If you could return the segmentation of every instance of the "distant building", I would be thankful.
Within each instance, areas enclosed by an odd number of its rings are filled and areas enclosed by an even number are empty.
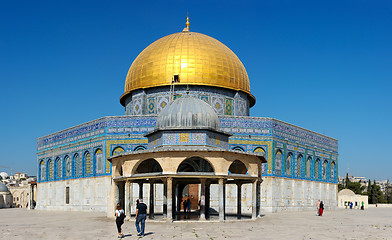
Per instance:
[[[360,209],[362,205],[362,201],[364,203],[364,207],[365,209],[368,208],[368,196],[355,194],[352,190],[348,189],[344,189],[338,192],[338,207],[341,208],[349,208],[351,201],[353,204],[353,208],[356,209]]]
[[[0,208],[8,208],[12,206],[12,196],[8,188],[5,184],[0,182]]]

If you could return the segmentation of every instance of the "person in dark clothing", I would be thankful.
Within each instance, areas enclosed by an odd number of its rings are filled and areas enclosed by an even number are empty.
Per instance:
[[[189,197],[187,200],[187,212],[190,213],[191,211],[191,201]]]
[[[119,236],[117,237],[120,238],[124,237],[121,227],[124,222],[125,214],[123,209],[120,204],[119,202],[116,207],[115,215],[116,219],[116,224]]]
[[[324,208],[324,205],[322,200],[320,203],[319,212],[319,216],[322,216]]]
[[[146,204],[143,203],[143,199],[139,199],[139,203],[137,204],[136,211],[136,229],[138,233],[137,235],[139,236],[143,236],[144,238],[145,227],[145,223],[147,211],[147,207]],[[140,226],[139,228],[139,224],[140,222]]]
[[[184,199],[183,204],[183,210],[185,214],[187,210],[187,201],[188,200]]]

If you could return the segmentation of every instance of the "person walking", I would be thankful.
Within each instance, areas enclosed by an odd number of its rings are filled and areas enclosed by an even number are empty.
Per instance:
[[[316,205],[317,212],[316,213],[317,217],[319,214],[320,201],[319,199]]]
[[[191,211],[191,201],[189,197],[187,200],[187,212],[190,213]]]
[[[125,214],[125,213],[119,202],[116,207],[115,215],[116,219],[116,224],[118,232],[118,238],[123,238],[124,236],[123,232],[122,234],[122,229],[121,227],[124,222]]]
[[[322,216],[323,214],[324,206],[323,201],[321,201],[319,207],[319,216]]]
[[[145,203],[143,203],[143,199],[139,199],[139,203],[137,204],[136,211],[136,224],[135,222],[137,232],[138,232],[137,236],[141,236],[144,237],[145,231],[145,223],[147,211],[147,207]],[[140,222],[140,226],[139,228],[139,224]]]

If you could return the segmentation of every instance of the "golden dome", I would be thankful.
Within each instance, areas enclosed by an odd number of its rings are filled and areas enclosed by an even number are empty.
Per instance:
[[[166,86],[170,85],[174,75],[179,75],[179,84],[186,85],[205,85],[226,88],[247,93],[250,97],[251,106],[254,105],[255,99],[250,92],[249,79],[245,68],[237,56],[226,46],[217,40],[201,33],[189,32],[188,25],[183,32],[175,33],[164,37],[152,43],[139,54],[132,64],[127,74],[124,93],[121,97],[120,101],[124,106],[125,98],[132,90],[161,86]]]

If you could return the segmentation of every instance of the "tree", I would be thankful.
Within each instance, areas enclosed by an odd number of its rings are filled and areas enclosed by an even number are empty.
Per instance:
[[[386,203],[392,203],[392,187],[390,183],[389,184],[389,180],[387,180],[387,181],[384,194]]]
[[[348,186],[350,182],[348,175],[348,171],[346,174],[345,184],[345,188],[350,188]]]
[[[368,182],[367,191],[368,199],[369,203],[373,204],[371,203],[373,203],[372,192],[372,188],[371,181],[369,178]]]

